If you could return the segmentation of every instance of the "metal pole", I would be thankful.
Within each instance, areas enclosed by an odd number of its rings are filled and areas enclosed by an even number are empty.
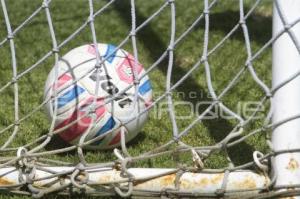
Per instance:
[[[133,190],[136,191],[148,191],[160,193],[167,190],[181,191],[182,192],[192,194],[199,194],[204,193],[214,195],[219,190],[223,188],[224,179],[226,182],[226,187],[224,187],[224,192],[240,195],[245,190],[245,194],[256,193],[266,188],[269,183],[268,177],[248,170],[241,170],[230,172],[226,178],[224,173],[197,173],[185,172],[179,177],[177,182],[175,173],[176,169],[158,169],[136,168],[132,168],[127,171],[133,174],[134,183]],[[72,167],[45,167],[44,170],[35,169],[33,177],[32,185],[38,189],[45,190],[50,184],[52,189],[58,189],[63,185],[70,183],[70,179],[72,174],[76,168]],[[99,169],[92,169],[86,170],[88,180],[87,184],[102,185],[128,186],[128,179],[122,176],[120,171],[109,168],[101,168]],[[10,188],[19,184],[20,184],[20,174],[17,168],[14,167],[0,168],[0,189]],[[59,181],[57,176],[53,176],[54,173],[69,172],[67,175],[63,175]],[[76,179],[79,180],[84,177],[79,173]],[[25,174],[22,178],[26,179]],[[73,187],[74,191],[78,188]],[[175,187],[177,183],[179,187]]]
[[[274,89],[287,80],[300,71],[300,55],[296,47],[295,42],[298,39],[300,43],[300,24],[297,24],[291,27],[290,26],[295,20],[300,18],[300,0],[279,0],[274,1],[273,10],[273,36],[276,36],[281,31],[285,29],[288,30],[279,37],[273,44],[273,57],[272,80],[272,85]],[[274,93],[273,100],[273,114],[272,121],[275,123],[291,117],[300,114],[300,75],[290,81]],[[275,187],[300,184],[300,152],[295,152],[291,153],[284,153],[276,155],[273,162],[273,173],[276,177]],[[291,120],[273,129],[272,137],[273,151],[300,149],[300,118]],[[294,34],[294,41],[292,38]],[[286,32],[291,31],[290,33]]]

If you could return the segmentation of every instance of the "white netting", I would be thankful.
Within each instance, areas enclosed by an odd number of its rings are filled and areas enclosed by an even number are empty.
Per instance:
[[[4,192],[10,191],[15,193],[28,194],[38,197],[51,192],[72,193],[72,187],[86,194],[105,195],[181,196],[210,197],[243,193],[251,197],[271,197],[278,193],[272,188],[274,180],[269,181],[270,170],[269,161],[274,155],[269,137],[270,129],[283,123],[271,124],[270,98],[278,88],[271,88],[271,46],[278,37],[296,24],[298,20],[276,35],[271,36],[271,1],[223,1],[219,0],[189,1],[143,1],[135,0],[127,1],[115,0],[95,2],[91,1],[61,1],[25,2],[0,0],[2,8],[0,38],[1,75],[0,86],[0,121],[1,149],[0,168],[16,167],[1,174],[0,190]],[[54,123],[50,124],[46,119],[43,107],[47,101],[43,101],[43,89],[46,78],[50,70],[66,52],[77,46],[93,43],[111,43],[132,53],[144,66],[153,84],[154,98],[153,103],[146,109],[150,111],[150,118],[142,132],[128,145],[121,135],[122,148],[113,151],[90,151],[83,149],[85,145],[103,138],[108,132],[90,141],[82,141],[76,146],[67,146],[56,138],[59,130],[54,130]],[[181,189],[184,185],[180,178],[186,172],[199,172],[218,173],[223,176],[214,180],[222,185],[212,193],[203,189],[190,192]],[[261,187],[251,184],[252,180],[241,182],[238,190],[230,190],[228,183],[230,174],[243,169],[254,170],[266,179],[266,184]],[[138,184],[154,178],[167,179],[170,175],[174,177],[167,183],[175,185],[171,188],[167,186],[158,191],[150,189],[135,189]],[[122,178],[109,178],[100,182],[93,179],[91,170],[101,172],[101,168],[111,168],[121,172]],[[152,176],[142,175],[138,176],[127,169],[135,167],[153,168],[162,167],[175,168]],[[17,173],[19,178],[18,182],[12,182],[5,177],[10,173]],[[48,166],[75,166],[68,170],[52,169]],[[95,57],[97,61],[95,71],[105,60]],[[36,175],[38,170],[49,174],[44,178]],[[300,49],[296,37],[290,33],[296,46]],[[291,190],[280,194],[297,194]],[[49,179],[46,184],[38,184],[44,179]],[[281,86],[298,76],[297,75],[284,82]],[[207,182],[202,181],[199,186],[204,187]],[[280,4],[276,6],[280,14]],[[294,118],[287,118],[285,122]]]

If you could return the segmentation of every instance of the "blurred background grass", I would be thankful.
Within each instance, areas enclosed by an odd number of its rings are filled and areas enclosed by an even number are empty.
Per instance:
[[[51,40],[45,13],[43,10],[26,26],[19,31],[15,37],[18,73],[24,71],[52,49]],[[216,93],[219,94],[244,64],[247,58],[242,30],[240,29],[226,41],[223,46],[213,53],[209,58],[213,83]],[[156,61],[168,46],[170,31],[170,9],[166,8],[163,12],[137,34],[137,43],[140,62],[147,68]],[[95,18],[95,26],[98,42],[118,45],[131,30],[130,0],[117,0],[111,7]],[[63,41],[79,27],[89,16],[88,0],[51,0],[50,9],[56,36],[59,44]],[[151,111],[149,120],[138,136],[128,145],[129,153],[134,156],[155,148],[172,139],[172,129],[165,103],[159,106],[165,109],[159,115],[157,111]],[[44,84],[48,73],[53,66],[54,60],[53,55],[28,74],[19,79],[20,117],[25,115],[42,102]],[[184,40],[176,46],[172,84],[176,83],[197,61],[201,57],[203,48],[204,22],[203,19]],[[239,15],[238,0],[227,1],[222,0],[210,10],[210,28],[209,49],[213,48],[239,22]],[[237,124],[236,120],[219,117],[214,119],[205,120],[195,126],[181,140],[192,146],[203,146],[218,143]],[[263,44],[271,38],[271,27],[272,1],[264,0],[246,22],[250,33],[252,51],[256,52]],[[190,102],[194,105],[202,101],[211,101],[206,84],[204,68],[202,64],[173,94],[174,100]],[[223,103],[235,111],[239,111],[238,104],[259,100],[265,95],[253,80],[249,72],[246,72],[238,82],[223,99]],[[21,146],[35,139],[48,132],[49,124],[43,110],[39,110],[34,116],[21,123],[19,132],[11,147]],[[176,0],[176,36],[180,36],[203,11],[203,1],[195,0]],[[253,150],[267,151],[265,139],[260,133],[227,150],[234,164],[238,165],[251,161]],[[41,5],[41,1],[35,0],[19,0],[17,1],[6,1],[10,19],[13,30],[21,23],[36,9]],[[13,90],[12,86],[0,94],[0,130],[14,122]],[[11,57],[8,41],[0,49],[0,88],[12,79]],[[253,64],[258,76],[269,86],[271,85],[271,49],[267,49]],[[136,6],[137,24],[141,24],[145,20],[163,4],[164,0],[136,0]],[[149,75],[152,83],[155,98],[164,93],[166,80],[167,58]],[[75,47],[92,42],[90,28],[86,27],[83,31],[60,50],[60,56]],[[162,156],[148,161],[139,162],[131,166],[158,167],[175,167],[176,163],[172,156]],[[104,162],[116,160],[111,151],[85,151],[85,156],[88,163]],[[221,152],[212,156],[205,161],[206,168],[219,168],[227,166],[226,156]],[[75,151],[67,153],[49,156],[48,158],[70,162],[75,164],[79,161]],[[0,11],[0,42],[7,36],[3,13]],[[191,119],[177,120],[179,129],[183,131],[196,117],[196,113]],[[189,115],[191,109],[187,106],[176,106],[176,115]],[[263,120],[259,119],[251,122],[244,134],[261,126]],[[188,153],[180,155],[179,162],[188,165],[192,164],[191,157]],[[0,138],[0,146],[4,143],[13,131],[8,129]],[[255,2],[254,0],[245,0],[245,14]],[[94,1],[95,10],[100,9],[108,1]],[[123,48],[132,53],[131,41],[127,43]],[[195,111],[201,113],[207,106],[202,105]],[[13,154],[1,152],[2,158]],[[189,97],[190,92],[196,92],[196,97]],[[54,142],[51,147],[42,150],[52,150]],[[6,198],[6,195],[0,195],[0,198]],[[263,116],[267,111],[261,111]]]

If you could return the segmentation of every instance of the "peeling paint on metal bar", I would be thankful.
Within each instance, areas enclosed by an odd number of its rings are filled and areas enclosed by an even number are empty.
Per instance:
[[[134,175],[133,182],[134,186],[134,190],[138,191],[141,190],[146,190],[158,192],[168,189],[194,193],[214,193],[221,188],[224,180],[224,173],[198,173],[186,172],[178,177],[178,189],[176,189],[176,174],[174,173],[175,169],[156,169],[132,168],[128,171]],[[260,190],[266,188],[270,181],[268,177],[251,171],[234,171],[229,174],[227,181],[226,191],[253,190],[258,192]],[[95,187],[97,184],[108,185],[117,181],[122,186],[126,186],[128,178],[121,177],[120,172],[121,171],[110,168],[105,168],[101,169],[87,170],[88,174],[88,182],[93,183]],[[59,176],[60,181],[52,183],[59,178],[55,177],[38,181],[34,181],[33,185],[38,188],[49,187],[50,183],[52,187],[56,187],[61,186],[61,181],[67,183],[71,182],[69,177],[60,177]],[[12,170],[16,168],[5,168],[0,169],[0,173],[3,177],[0,179],[6,179],[0,182],[0,187],[5,183],[13,183],[18,184],[18,172]],[[50,170],[56,173],[64,171],[74,171],[74,167],[46,167],[47,170]],[[51,176],[53,174],[40,170],[36,170],[35,179]],[[161,176],[155,178],[153,176]]]
[[[4,185],[12,185],[17,184],[15,182],[5,177],[0,177],[0,187]]]

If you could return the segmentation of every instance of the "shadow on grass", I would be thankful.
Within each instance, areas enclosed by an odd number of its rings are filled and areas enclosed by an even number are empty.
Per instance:
[[[46,145],[45,149],[48,150],[52,150],[61,149],[66,147],[71,146],[70,144],[61,139],[59,135],[54,135],[51,139],[51,141]],[[140,142],[141,142],[146,138],[145,133],[144,131],[141,131],[138,135],[125,145],[128,147],[135,147]],[[112,154],[111,151],[112,153],[111,149],[106,149],[108,150],[100,150],[102,154],[106,157],[110,159]],[[77,149],[70,151],[58,154],[58,155],[62,156],[69,155],[76,155],[77,151],[75,150]],[[89,152],[94,152],[92,151],[99,152],[99,150],[92,150],[84,149],[84,153]],[[48,131],[44,131],[41,135],[44,135],[48,133]]]
[[[255,15],[251,15],[247,18],[246,23],[249,33],[250,41],[255,42],[261,45],[266,43],[272,36],[272,17],[264,16],[256,14]],[[209,15],[210,31],[220,31],[226,34],[230,32],[235,25],[239,23],[239,11],[226,10],[226,12],[218,13],[213,13]],[[239,30],[231,36],[231,39],[239,40],[245,42],[244,37],[241,27]],[[202,21],[196,25],[195,29],[204,29],[204,20],[200,20]]]
[[[151,57],[153,61],[160,55],[159,49],[166,49],[168,44],[162,41],[160,34],[152,29],[150,24],[138,33],[138,39],[151,53]],[[229,121],[228,121],[220,117],[218,119],[206,120],[202,121],[205,126],[208,130],[213,139],[217,142],[221,141],[226,136],[221,132],[230,132],[233,128]],[[197,91],[202,93],[201,97],[192,99],[187,97],[182,99],[188,101],[195,105],[200,101],[212,101],[208,98],[209,94],[205,92],[205,89],[198,84],[196,80],[190,77],[181,86],[177,88],[177,92],[184,92],[186,97],[191,92]],[[260,30],[258,31],[253,31],[254,34],[250,34],[251,38],[258,42],[264,42],[272,36],[269,27],[271,19],[269,18],[258,16],[260,23],[258,24],[252,22],[247,25],[250,30]],[[235,164],[242,164],[252,159],[252,153],[255,149],[253,147],[244,142],[236,146],[231,147],[228,151],[231,158]],[[227,20],[233,23],[228,22],[224,23],[224,19],[238,16],[238,12],[228,11],[217,14],[212,14],[210,19],[212,24],[215,24],[217,29],[223,31],[225,34],[230,31],[235,24],[236,20]],[[120,16],[129,27],[131,27],[131,22],[130,3],[127,1],[117,1],[114,5]],[[172,82],[173,84],[184,74],[188,71],[184,69],[179,65],[176,65],[173,69],[173,75]],[[146,20],[148,16],[144,16],[136,7],[136,14],[137,24]],[[157,68],[166,75],[167,73],[167,63],[165,59]],[[237,34],[232,38],[235,39],[244,40],[243,35],[241,34]],[[202,106],[198,109],[200,114],[209,106]],[[203,24],[199,24],[196,28],[204,28]],[[175,59],[175,64],[176,63],[176,56]]]

